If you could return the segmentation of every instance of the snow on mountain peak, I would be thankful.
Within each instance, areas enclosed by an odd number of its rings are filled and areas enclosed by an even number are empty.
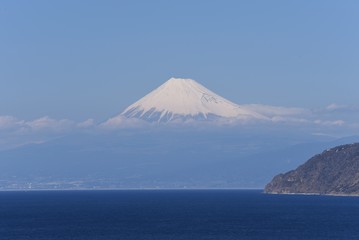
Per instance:
[[[124,110],[119,116],[129,118],[137,118],[149,121],[167,122],[175,120],[186,120],[190,119],[201,120],[207,120],[215,118],[263,119],[265,118],[264,116],[246,108],[240,106],[220,96],[209,90],[202,85],[191,79],[172,78]]]

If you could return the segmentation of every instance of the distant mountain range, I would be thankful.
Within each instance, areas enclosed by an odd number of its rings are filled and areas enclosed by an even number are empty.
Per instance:
[[[338,146],[324,151],[323,153],[316,155],[295,170],[290,171],[284,174],[277,175],[265,188],[265,192],[270,193],[274,193],[287,194],[292,193],[299,194],[322,194],[345,195],[359,195],[359,143]]]

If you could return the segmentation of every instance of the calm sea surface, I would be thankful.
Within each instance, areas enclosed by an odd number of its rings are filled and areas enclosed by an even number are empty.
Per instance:
[[[130,191],[58,191],[28,192],[0,192],[0,240],[40,239],[49,240],[69,239],[74,240],[109,240],[114,239],[125,240],[129,239],[138,240],[145,239],[162,240],[189,240],[214,239],[218,240],[243,239],[359,239],[359,197],[302,196],[288,195],[267,195],[255,190],[148,190]]]

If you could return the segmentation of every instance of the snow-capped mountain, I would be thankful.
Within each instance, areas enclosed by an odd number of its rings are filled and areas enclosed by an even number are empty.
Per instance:
[[[159,87],[125,109],[119,116],[130,118],[136,118],[148,121],[155,122],[185,121],[188,120],[211,120],[219,118],[253,119],[265,119],[266,117],[248,108],[242,107],[216,94],[195,81],[191,79],[171,78]]]
[[[141,121],[165,123],[170,122],[185,122],[202,121],[211,122],[228,123],[235,123],[252,121],[254,120],[278,122],[289,121],[298,121],[298,115],[302,121],[302,116],[308,115],[308,110],[300,108],[292,108],[255,104],[238,105],[218,95],[192,79],[171,78],[159,87],[128,107],[120,114],[107,120],[100,126],[107,127],[136,126],[141,125]]]

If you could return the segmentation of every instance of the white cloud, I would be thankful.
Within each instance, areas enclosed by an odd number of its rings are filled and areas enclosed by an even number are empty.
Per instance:
[[[59,132],[63,131],[68,130],[74,127],[75,124],[72,121],[65,119],[58,120],[50,118],[47,116],[40,118],[32,121],[26,122],[26,126],[30,127],[30,129],[34,131],[43,130],[47,130]]]
[[[56,120],[46,116],[33,120],[28,121],[24,120],[20,120],[15,117],[11,116],[0,116],[0,150],[5,149],[11,148],[31,143],[37,143],[46,141],[54,137],[76,130],[76,124],[72,121],[65,119]]]
[[[275,123],[281,123],[279,122],[286,123],[297,123],[299,124],[310,123],[310,120],[309,120],[305,118],[297,117],[298,118],[294,117],[279,116],[275,116],[271,118],[271,121]]]
[[[336,120],[330,121],[320,120],[318,119],[313,122],[316,124],[327,126],[343,126],[345,123],[345,121],[341,120]]]
[[[255,104],[251,104],[242,106],[267,117],[264,119],[240,119],[234,118],[220,119],[216,122],[199,122],[190,120],[178,123],[168,123],[163,126],[178,126],[183,125],[206,129],[216,126],[221,127],[238,127],[243,129],[248,128],[262,127],[263,129],[280,128],[295,131],[320,132],[324,134],[331,133],[335,131],[339,133],[352,133],[359,130],[359,113],[358,108],[343,105],[331,104],[321,109],[290,108]],[[151,123],[138,119],[130,119],[120,115],[107,120],[99,125],[91,118],[81,122],[77,122],[66,119],[55,119],[47,116],[32,120],[22,120],[12,116],[0,116],[0,149],[9,145],[16,146],[32,142],[42,142],[69,133],[80,131],[104,131],[102,130],[110,131],[118,129],[133,128],[142,128],[154,126],[158,126],[157,122]]]
[[[23,125],[24,123],[25,122],[17,119],[17,118],[10,116],[0,116],[0,130],[7,130],[11,129],[16,128]]]
[[[157,124],[155,123],[150,123],[140,119],[132,118],[127,118],[123,116],[119,115],[112,118],[111,118],[104,122],[98,125],[100,129],[110,130],[126,128],[139,128],[153,126]]]
[[[307,109],[301,108],[294,108],[275,106],[256,104],[249,104],[247,105],[241,105],[246,108],[265,116],[269,117],[270,118],[282,116],[290,116],[301,115],[301,116],[310,114],[311,111]]]
[[[357,105],[350,105],[338,104],[334,103],[329,105],[325,108],[325,111],[330,112],[338,112],[355,113],[359,114],[359,106]]]
[[[341,105],[334,103],[329,105],[326,107],[326,110],[331,111],[346,109],[349,107],[346,105]]]
[[[42,130],[59,132],[72,129],[75,125],[74,122],[66,119],[61,119],[59,120],[53,119],[47,116],[43,117],[33,120],[28,121],[24,120],[20,120],[12,116],[0,116],[0,130],[9,132],[24,133],[29,132],[44,131]]]
[[[91,119],[88,119],[84,121],[77,124],[77,127],[82,128],[87,128],[91,127],[95,125],[95,123],[94,119],[90,118]]]

